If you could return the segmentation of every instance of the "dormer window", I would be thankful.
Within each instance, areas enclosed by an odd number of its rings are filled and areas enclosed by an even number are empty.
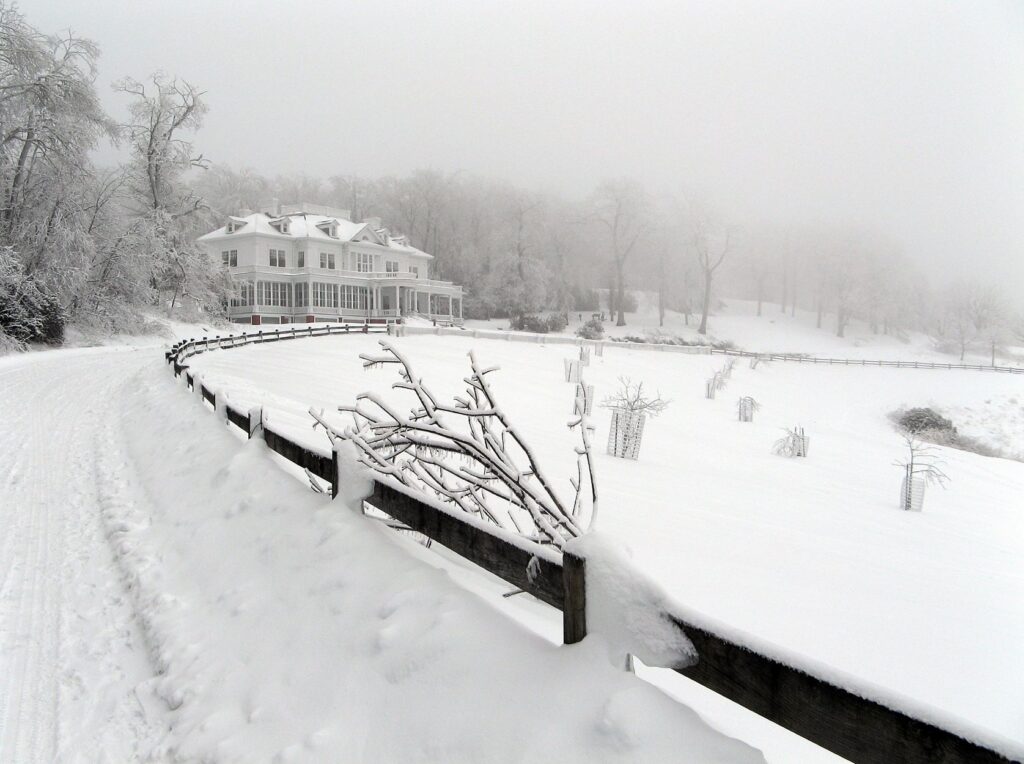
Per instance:
[[[334,219],[330,219],[317,224],[317,228],[326,234],[329,238],[338,238],[338,221]]]
[[[234,233],[249,222],[245,218],[229,217],[225,229],[228,234]]]
[[[288,235],[290,231],[290,218],[285,217],[284,217],[269,221],[271,226],[279,233],[286,235]]]

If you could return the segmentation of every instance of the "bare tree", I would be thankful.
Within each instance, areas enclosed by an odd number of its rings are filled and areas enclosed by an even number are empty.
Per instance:
[[[616,326],[625,326],[625,265],[640,241],[650,230],[650,200],[643,188],[635,182],[627,179],[605,180],[593,194],[591,201],[593,218],[604,228],[607,234],[610,268],[613,279],[609,297],[609,305],[617,308]],[[615,300],[610,299],[615,292]]]
[[[943,487],[950,480],[941,467],[941,462],[937,457],[936,447],[925,444],[919,437],[917,433],[907,433],[903,437],[907,450],[907,457],[903,460],[897,460],[892,464],[903,468],[906,480],[903,501],[905,510],[910,510],[914,488],[914,480],[923,480],[925,484],[937,484]]]
[[[706,335],[711,302],[713,280],[716,272],[721,266],[729,252],[733,241],[734,233],[730,227],[718,225],[707,211],[691,210],[691,219],[692,244],[703,282],[703,290],[701,320],[698,329],[699,334]]]
[[[128,77],[114,84],[115,90],[134,97],[129,109],[130,119],[119,127],[130,150],[129,183],[135,215],[147,221],[151,233],[150,241],[155,263],[153,282],[157,288],[172,290],[168,309],[172,312],[178,299],[195,291],[194,297],[202,299],[209,264],[195,246],[184,219],[205,208],[205,203],[183,179],[184,172],[193,168],[206,168],[208,163],[202,155],[195,152],[192,144],[183,134],[199,128],[207,108],[200,91],[188,82],[156,72],[146,84]]]
[[[655,417],[665,410],[672,401],[662,398],[659,391],[652,398],[644,392],[643,381],[633,384],[629,377],[619,377],[620,386],[613,395],[606,397],[600,405],[605,408],[620,409],[634,413],[640,413]]]

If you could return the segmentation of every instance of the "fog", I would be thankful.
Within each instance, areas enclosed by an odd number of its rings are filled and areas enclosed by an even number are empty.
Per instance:
[[[126,75],[142,78],[159,69],[186,78],[204,90],[211,109],[195,143],[211,161],[268,173],[395,175],[424,167],[482,175],[580,198],[607,176],[632,176],[657,193],[699,195],[738,223],[835,223],[869,228],[900,243],[904,251],[944,281],[974,275],[1019,295],[1024,281],[1024,3],[854,2],[760,3],[403,3],[253,2],[244,3],[48,0],[19,4],[29,21],[48,32],[68,28],[99,43],[101,92],[109,112],[121,116],[126,102],[105,84]],[[100,159],[117,160],[116,150],[106,147]]]

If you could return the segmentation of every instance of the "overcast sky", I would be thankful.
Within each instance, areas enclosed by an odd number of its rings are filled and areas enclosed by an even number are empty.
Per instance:
[[[125,104],[107,85],[125,74],[140,78],[158,69],[184,77],[206,90],[210,111],[196,144],[211,160],[268,173],[384,175],[426,167],[486,175],[571,196],[584,196],[602,177],[631,175],[659,191],[703,194],[737,220],[840,222],[867,226],[897,239],[912,257],[934,263],[943,279],[964,277],[975,268],[985,280],[998,279],[1020,305],[1024,291],[1024,2],[745,2],[421,2],[224,2],[209,0],[22,0],[20,6],[32,24],[48,32],[69,28],[100,43],[102,92],[110,112],[122,116]]]

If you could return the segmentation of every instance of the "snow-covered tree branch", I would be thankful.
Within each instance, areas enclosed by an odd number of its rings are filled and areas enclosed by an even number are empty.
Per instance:
[[[446,503],[471,516],[478,517],[539,544],[560,548],[570,539],[582,535],[596,515],[597,494],[588,421],[586,416],[575,416],[567,425],[580,433],[576,475],[569,479],[575,495],[569,504],[561,498],[532,451],[498,403],[487,377],[498,367],[483,368],[470,351],[471,374],[465,378],[466,392],[449,403],[443,402],[426,387],[404,355],[387,341],[380,341],[383,351],[380,355],[361,355],[365,368],[397,365],[400,379],[392,387],[412,395],[412,407],[405,412],[372,393],[360,394],[355,405],[338,407],[353,416],[353,425],[341,430],[327,421],[322,411],[310,409],[315,428],[323,428],[331,441],[348,440],[356,446],[360,462],[377,472]]]

